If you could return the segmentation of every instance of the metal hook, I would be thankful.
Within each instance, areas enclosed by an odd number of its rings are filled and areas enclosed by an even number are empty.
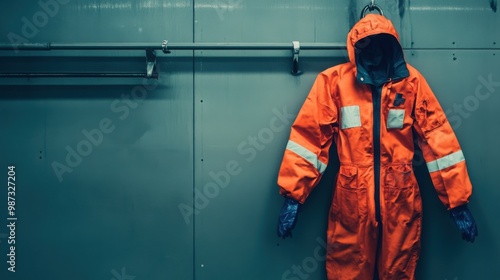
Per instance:
[[[162,43],[162,49],[163,53],[168,54],[172,52],[169,50],[168,49],[168,42],[167,40],[163,40]]]
[[[156,55],[154,50],[150,49],[146,49],[146,56],[147,68],[146,75],[148,79],[150,78],[154,78],[158,77],[157,73],[155,72],[156,68]]]
[[[376,10],[379,14],[383,16],[384,15],[382,10],[378,5],[374,4],[374,0],[372,0],[372,4],[370,4],[364,7],[361,13],[360,19],[365,17],[367,11],[371,11]]]
[[[292,41],[293,47],[293,51],[292,70],[292,75],[298,75],[302,74],[302,71],[299,70],[299,60],[300,46],[300,42],[298,41]]]

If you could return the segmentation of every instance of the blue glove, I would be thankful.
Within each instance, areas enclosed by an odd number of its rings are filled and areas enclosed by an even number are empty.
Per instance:
[[[277,229],[278,236],[284,239],[289,236],[292,237],[291,231],[294,228],[297,221],[297,217],[298,211],[300,204],[299,202],[293,199],[287,197],[281,209],[279,216],[278,228]]]
[[[477,226],[471,212],[466,205],[462,205],[449,210],[450,214],[454,221],[457,226],[462,233],[462,239],[463,239],[469,242],[474,242],[475,238],[478,234]]]

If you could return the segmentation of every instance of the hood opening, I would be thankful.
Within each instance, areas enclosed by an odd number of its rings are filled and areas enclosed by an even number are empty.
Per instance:
[[[383,33],[365,37],[356,42],[354,46],[357,71],[357,77],[360,82],[378,86],[391,79],[392,80],[402,78],[409,75],[404,58],[402,49],[396,38],[390,34]]]
[[[356,77],[358,82],[378,86],[389,80],[404,78],[410,75],[406,65],[402,48],[399,42],[399,37],[391,21],[382,15],[368,14],[354,25],[347,37],[347,47],[350,61],[356,66]]]

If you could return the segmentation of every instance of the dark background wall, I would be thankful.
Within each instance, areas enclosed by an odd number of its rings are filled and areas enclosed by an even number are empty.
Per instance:
[[[306,202],[291,240],[281,240],[276,237],[277,216],[283,200],[277,193],[276,178],[291,124],[318,72],[347,60],[346,51],[302,51],[300,58],[301,76],[291,76],[291,51],[174,51],[168,55],[158,53],[159,81],[112,78],[68,78],[0,78],[0,182],[4,182],[0,194],[0,279],[137,279],[324,279],[324,243],[333,182],[338,165],[333,159],[321,183]],[[500,72],[499,68],[500,20],[495,1],[388,1],[376,1],[399,31],[407,60],[424,74],[445,109],[464,150],[474,188],[471,206],[479,227],[479,237],[474,244],[464,243],[433,190],[425,165],[417,154],[415,163],[424,202],[423,247],[417,275],[419,279],[497,279],[500,275],[500,227],[497,217],[500,192],[497,186],[500,151],[497,147],[500,130],[497,113],[500,102]],[[226,0],[147,1],[95,0],[3,1],[0,5],[0,42],[160,42],[165,39],[172,43],[195,42],[344,42],[350,27],[358,20],[360,11],[370,1]],[[0,51],[0,72],[28,72],[143,71],[145,64],[144,51]],[[16,273],[8,272],[9,237],[7,203],[7,178],[9,165],[16,165]]]

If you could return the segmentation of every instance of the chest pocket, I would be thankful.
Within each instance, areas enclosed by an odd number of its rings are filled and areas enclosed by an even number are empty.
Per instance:
[[[412,105],[414,101],[414,95],[410,88],[413,88],[409,85],[404,83],[403,84],[395,86],[390,89],[385,101],[383,102],[384,106],[387,106],[386,113],[387,113],[386,126],[387,129],[403,129],[406,120],[409,124],[410,120],[406,114],[410,114]]]
[[[403,128],[405,114],[405,110],[403,109],[389,109],[388,113],[387,122],[387,128],[390,129],[394,129],[399,128],[397,129]]]

